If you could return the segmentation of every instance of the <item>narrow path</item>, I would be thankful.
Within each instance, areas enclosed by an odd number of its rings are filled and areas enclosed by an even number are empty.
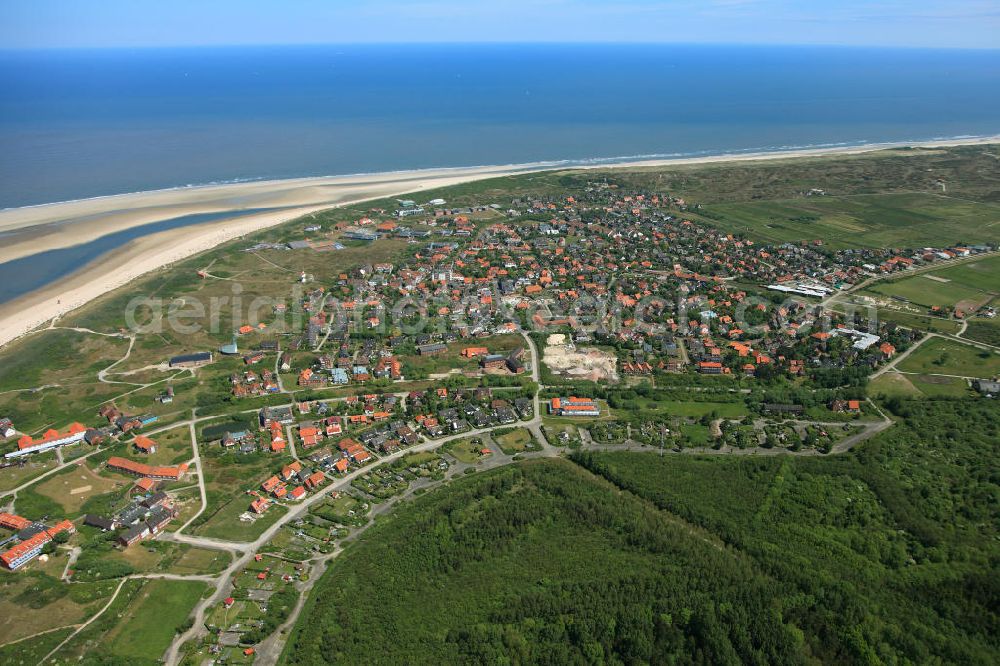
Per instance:
[[[195,424],[194,412],[192,412],[192,418],[188,423],[189,432],[193,453],[191,463],[197,467],[197,476],[201,505],[199,509],[192,517],[176,530],[175,534],[182,532],[184,530],[204,512],[207,507],[207,493],[204,481],[204,477],[203,466],[197,440]]]
[[[47,661],[63,647],[110,608],[128,579],[129,578],[123,578],[106,604],[85,622],[77,627],[75,631],[62,641],[39,661],[39,665]]]

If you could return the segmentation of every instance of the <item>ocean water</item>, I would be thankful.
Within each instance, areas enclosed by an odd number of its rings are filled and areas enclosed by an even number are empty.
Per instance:
[[[431,167],[554,161],[579,162],[637,156],[679,156],[1000,134],[1000,51],[912,50],[812,47],[513,45],[357,46],[14,51],[0,51],[0,208],[212,182],[387,171]]]

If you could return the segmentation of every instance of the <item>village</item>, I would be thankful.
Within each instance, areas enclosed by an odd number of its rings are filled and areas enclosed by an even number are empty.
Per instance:
[[[222,557],[195,579],[227,580],[196,612],[196,624],[184,633],[196,650],[231,663],[248,663],[280,643],[269,598],[282,599],[286,613],[311,586],[310,577],[391,504],[457,475],[534,456],[553,456],[577,449],[820,455],[845,451],[893,424],[865,390],[869,378],[905,377],[907,364],[935,345],[965,343],[945,327],[995,315],[989,300],[934,304],[898,295],[863,308],[879,290],[961,262],[994,257],[996,246],[972,244],[935,248],[827,249],[821,241],[768,244],[716,229],[695,214],[698,206],[661,192],[624,188],[604,179],[560,196],[521,197],[449,207],[443,199],[367,209],[360,218],[302,226],[292,240],[255,242],[240,253],[281,257],[316,254],[332,260],[351,249],[393,244],[395,253],[381,261],[291,272],[296,298],[271,305],[262,321],[238,324],[218,347],[194,346],[159,358],[154,367],[170,376],[139,410],[127,398],[106,401],[72,422],[23,433],[14,417],[0,420],[5,469],[19,481],[6,490],[1,562],[14,576],[49,565],[52,554],[73,553],[58,576],[62,581],[174,574],[172,559],[187,548]],[[991,357],[960,387],[967,395],[1000,393],[996,361]],[[942,333],[908,324],[918,315],[940,324]],[[197,271],[200,282],[218,279],[211,269]],[[299,329],[286,323],[292,314],[302,315]],[[94,564],[97,555],[114,560],[114,566]]]

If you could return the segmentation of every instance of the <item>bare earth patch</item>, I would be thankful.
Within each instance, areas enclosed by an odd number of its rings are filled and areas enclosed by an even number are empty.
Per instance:
[[[542,360],[550,369],[553,373],[576,379],[594,381],[617,382],[619,378],[617,372],[617,358],[613,355],[595,348],[577,348],[571,343],[566,340],[566,336],[562,334],[553,334],[548,337]]]

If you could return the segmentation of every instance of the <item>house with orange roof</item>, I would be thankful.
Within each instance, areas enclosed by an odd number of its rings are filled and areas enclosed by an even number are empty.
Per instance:
[[[299,433],[304,448],[309,448],[318,445],[321,434],[318,428],[314,426],[300,426]]]
[[[286,481],[287,481],[294,477],[302,468],[302,464],[298,460],[284,466],[281,471],[281,477]]]
[[[134,440],[133,443],[134,448],[140,453],[149,454],[155,453],[157,449],[156,444],[152,439],[142,435],[137,435]]]
[[[314,489],[318,487],[323,484],[326,480],[325,475],[321,472],[317,471],[311,475],[305,480],[304,484],[307,489]]]

